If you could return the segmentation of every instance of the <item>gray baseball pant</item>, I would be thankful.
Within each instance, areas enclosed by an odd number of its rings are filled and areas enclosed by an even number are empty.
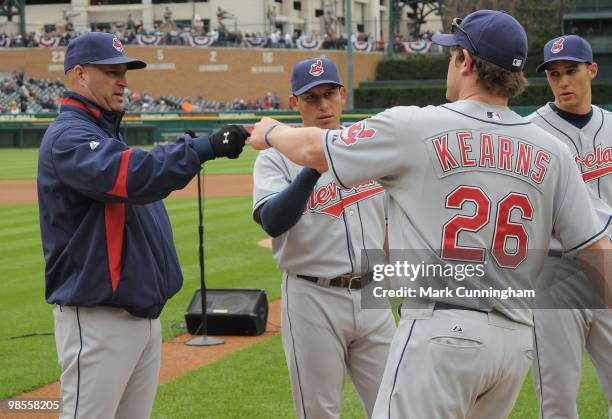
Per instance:
[[[56,348],[62,371],[61,376],[62,419],[74,418],[93,419],[144,419],[150,416],[156,392],[160,365],[161,343],[161,328],[159,319],[146,319],[133,316],[122,309],[106,307],[78,307],[56,306],[54,310]]]
[[[299,419],[316,419],[339,418],[344,380],[347,372],[351,378],[360,397],[366,417],[370,418],[382,377],[390,343],[396,328],[390,309],[361,309],[361,291],[335,287],[325,287],[285,274],[282,286],[282,309],[281,328],[282,340],[289,371],[296,414]]]
[[[468,310],[429,310],[432,317],[409,318],[409,310],[403,309],[399,327],[392,343],[383,379],[373,414],[373,419],[443,419],[454,418],[487,419],[508,417],[517,398],[532,360],[532,334],[530,326],[515,322],[496,312],[486,313]]]

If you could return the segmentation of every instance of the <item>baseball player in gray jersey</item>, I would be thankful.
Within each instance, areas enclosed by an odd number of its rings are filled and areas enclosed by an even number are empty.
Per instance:
[[[522,70],[527,54],[527,39],[524,29],[514,18],[504,12],[481,10],[453,22],[454,34],[434,35],[434,42],[452,47],[447,79],[447,97],[451,103],[435,107],[395,107],[343,130],[322,130],[314,127],[292,128],[266,117],[255,126],[250,143],[260,150],[271,146],[294,162],[321,171],[329,170],[337,183],[346,189],[372,178],[379,181],[389,196],[389,240],[391,249],[431,249],[432,256],[487,264],[485,280],[498,286],[516,281],[531,282],[538,275],[546,254],[531,250],[548,249],[551,231],[555,232],[563,247],[585,257],[584,249],[609,251],[612,247],[604,234],[604,226],[589,200],[588,192],[565,145],[507,108],[508,98],[521,92],[525,84]],[[373,414],[374,418],[501,418],[508,417],[532,361],[532,316],[529,309],[508,309],[497,298],[463,299],[453,305],[436,297],[403,299],[399,329],[394,337]],[[605,260],[596,267],[605,274]]]
[[[610,406],[612,405],[612,313],[610,309],[593,307],[590,303],[593,299],[589,292],[583,289],[576,290],[575,284],[581,284],[584,275],[571,259],[550,257],[551,269],[546,269],[541,280],[559,286],[564,286],[571,299],[566,305],[567,309],[543,309],[534,311],[534,337],[536,353],[533,369],[534,382],[540,402],[540,417],[544,419],[561,418],[578,418],[576,399],[579,386],[584,348],[589,353],[597,372]],[[587,186],[593,194],[606,203],[612,206],[612,114],[591,104],[591,80],[596,77],[598,69],[594,61],[591,47],[587,41],[573,34],[552,39],[544,46],[544,62],[537,68],[545,72],[556,100],[545,105],[526,118],[556,137],[568,146]],[[610,221],[609,214],[604,214],[604,221]],[[553,240],[553,249],[558,249],[558,243]],[[608,417],[612,418],[612,406]],[[585,308],[577,309],[576,300],[579,306]]]
[[[383,187],[374,181],[364,180],[347,191],[340,190],[329,172],[321,174],[315,170],[298,166],[273,148],[259,153],[254,166],[254,217],[273,238],[273,256],[283,270],[281,334],[292,386],[292,391],[297,418],[339,418],[344,376],[348,372],[359,394],[367,417],[371,416],[383,373],[388,352],[396,327],[390,310],[361,310],[361,289],[374,285],[368,260],[360,261],[361,249],[381,249],[386,236],[385,195]],[[326,129],[338,129],[346,93],[333,62],[323,57],[298,62],[294,67],[291,80],[293,96],[289,98],[291,107],[300,112],[304,125]]]

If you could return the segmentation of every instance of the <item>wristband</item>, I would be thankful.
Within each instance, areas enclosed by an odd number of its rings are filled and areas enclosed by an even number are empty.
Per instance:
[[[264,141],[269,147],[273,147],[269,141],[268,138],[268,136],[272,130],[282,124],[274,124],[267,129],[264,135]]]

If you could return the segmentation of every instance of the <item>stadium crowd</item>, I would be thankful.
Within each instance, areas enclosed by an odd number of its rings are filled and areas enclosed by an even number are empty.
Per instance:
[[[206,33],[197,32],[189,30],[162,30],[157,24],[155,29],[147,32],[140,26],[133,29],[125,29],[111,26],[107,31],[115,34],[126,45],[160,45],[183,46],[195,46],[193,40],[199,41],[205,39],[211,41],[205,46],[222,47],[242,47],[299,48],[300,41],[320,41],[322,49],[346,49],[346,40],[342,34],[336,38],[332,38],[326,35],[322,36],[315,34],[297,34],[283,33],[279,30],[271,32],[249,32],[222,30],[214,29]],[[71,40],[82,33],[75,31],[42,32],[26,32],[25,35],[0,33],[0,47],[9,48],[40,47],[66,47]],[[368,34],[354,34],[355,39],[362,41],[373,41]],[[95,31],[105,31],[100,28]]]
[[[220,111],[236,111],[280,109],[280,98],[274,92],[269,92],[262,98],[247,99],[241,98],[235,98],[231,101],[225,102],[206,100],[202,94],[192,97],[184,97],[164,96],[156,98],[145,92],[132,91],[126,88],[125,100],[126,112],[131,113],[197,112]],[[62,81],[42,80],[26,76],[22,73],[15,73],[0,75],[0,114],[16,114],[25,113],[29,114],[55,112],[58,110],[60,100],[65,89]]]
[[[291,48],[341,50],[346,49],[348,42],[343,33],[337,36],[333,35],[312,33],[308,34],[284,33],[279,30],[268,32],[253,32],[231,31],[227,29],[213,29],[206,33],[193,30],[189,28],[181,29],[164,30],[160,24],[156,23],[154,29],[146,32],[142,26],[126,27],[125,25],[113,26],[105,30],[100,28],[94,30],[99,31],[107,31],[115,34],[124,45],[133,45],[156,46],[162,45],[175,46],[237,47],[280,48]],[[26,35],[0,33],[0,48],[11,48],[66,47],[72,39],[82,33],[77,31],[46,31],[24,33]],[[351,38],[355,50],[364,51],[383,51],[385,47],[385,39],[375,40],[369,33],[354,33]],[[398,33],[394,35],[394,46],[396,52],[407,52],[404,46],[406,42],[429,41],[432,34],[426,31],[421,38],[406,37]]]

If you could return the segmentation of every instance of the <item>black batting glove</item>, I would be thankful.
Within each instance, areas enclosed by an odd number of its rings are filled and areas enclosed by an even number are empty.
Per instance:
[[[208,137],[211,144],[215,157],[226,157],[230,159],[236,159],[241,153],[247,139],[250,135],[243,126],[235,125],[225,125],[220,130]]]

